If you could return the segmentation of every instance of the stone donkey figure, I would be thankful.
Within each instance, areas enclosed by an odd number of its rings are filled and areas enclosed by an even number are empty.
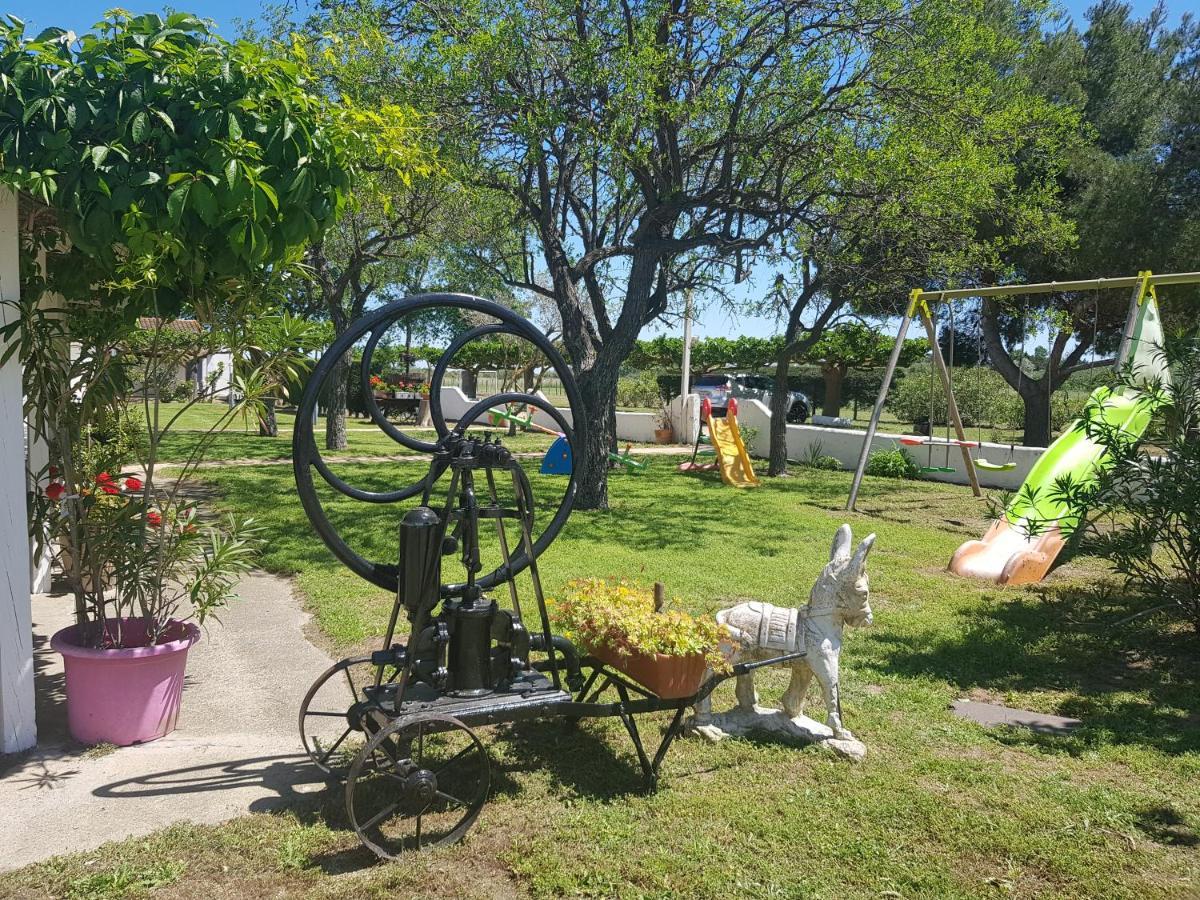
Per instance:
[[[738,645],[730,658],[730,664],[759,661],[803,650],[807,655],[785,664],[792,668],[791,681],[782,698],[782,710],[789,720],[803,715],[806,693],[814,674],[820,684],[827,713],[827,724],[835,739],[850,741],[856,740],[842,723],[839,686],[839,661],[844,626],[869,626],[872,622],[866,562],[876,536],[871,533],[852,554],[852,531],[845,523],[836,532],[829,561],[810,592],[809,604],[801,609],[789,609],[751,600],[718,612],[716,617]],[[709,697],[696,705],[693,728],[713,740],[725,736],[721,725],[732,719],[747,729],[754,727],[754,720],[778,713],[758,711],[752,672],[736,677],[737,709],[718,717],[722,724],[714,724]]]

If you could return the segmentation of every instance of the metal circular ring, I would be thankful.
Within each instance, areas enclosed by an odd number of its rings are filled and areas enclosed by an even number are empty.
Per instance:
[[[314,416],[323,386],[346,353],[366,336],[375,341],[395,320],[427,308],[450,306],[479,313],[498,320],[498,326],[485,325],[466,333],[478,337],[482,328],[490,329],[485,333],[507,333],[529,342],[544,355],[563,386],[573,421],[581,406],[578,387],[563,358],[539,330],[514,311],[482,298],[461,294],[435,293],[412,296],[389,304],[357,321],[331,345],[313,370],[296,415],[293,443],[293,467],[301,503],[315,530],[336,557],[352,571],[369,582],[389,591],[397,590],[399,574],[396,564],[373,562],[355,552],[333,528],[315,491],[312,469],[341,494],[363,502],[378,503],[400,502],[427,491],[445,470],[445,464],[438,466],[438,454],[488,409],[510,401],[534,405],[546,412],[560,427],[574,451],[578,445],[571,425],[557,408],[531,394],[500,394],[478,401],[463,418],[472,420],[440,435],[436,443],[429,445],[436,461],[424,478],[409,486],[392,491],[376,492],[357,489],[330,471],[315,443]],[[577,489],[576,475],[572,473],[556,514],[534,544],[533,557],[538,556],[558,534],[569,515]],[[512,575],[498,569],[475,582],[484,591]],[[465,343],[460,336],[442,356],[435,371],[443,375],[450,355]],[[520,572],[530,562],[520,553],[509,572]],[[439,405],[438,415],[442,428],[447,428]],[[411,448],[413,439],[400,442]],[[434,404],[431,384],[431,413]]]

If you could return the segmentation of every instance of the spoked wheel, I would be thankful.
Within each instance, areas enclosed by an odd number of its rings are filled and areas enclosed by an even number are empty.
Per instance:
[[[405,853],[453,843],[461,839],[473,824],[487,798],[490,782],[490,767],[487,752],[477,735],[459,720],[445,715],[422,714],[395,720],[372,738],[353,762],[346,783],[346,806],[349,820],[361,841],[382,859],[396,859]]]
[[[345,778],[355,753],[362,747],[360,735],[367,733],[362,720],[370,704],[363,689],[374,684],[377,668],[368,657],[342,659],[319,676],[310,688],[301,705],[299,719],[299,729],[304,749],[314,764],[324,772],[338,778]],[[382,679],[386,684],[398,675],[398,669],[388,666]]]

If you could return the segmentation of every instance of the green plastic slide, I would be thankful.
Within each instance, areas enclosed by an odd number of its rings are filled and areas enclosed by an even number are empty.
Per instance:
[[[1149,425],[1155,401],[1150,394],[1126,388],[1116,392],[1107,387],[1099,387],[1093,393],[1085,409],[1085,414],[1048,447],[1032,468],[1020,490],[1007,507],[1007,519],[1014,525],[1030,519],[1045,524],[1058,524],[1063,532],[1069,534],[1078,525],[1081,511],[1071,509],[1056,496],[1056,482],[1067,477],[1076,485],[1094,481],[1107,458],[1107,449],[1088,436],[1089,424],[1100,420],[1110,428],[1119,430],[1133,438],[1140,437]]]
[[[1113,464],[1106,448],[1089,435],[1111,428],[1137,440],[1147,429],[1158,402],[1158,388],[1171,378],[1161,351],[1163,336],[1153,289],[1143,290],[1119,364],[1132,366],[1135,383],[1115,391],[1103,386],[1092,393],[1081,419],[1075,421],[1037,460],[1000,520],[995,521],[981,540],[968,541],[959,547],[947,568],[956,574],[991,580],[1001,584],[1026,584],[1044,579],[1071,535],[1079,525],[1084,509],[1071,509],[1060,495],[1059,483],[1069,478],[1076,486],[1094,482],[1105,466]]]

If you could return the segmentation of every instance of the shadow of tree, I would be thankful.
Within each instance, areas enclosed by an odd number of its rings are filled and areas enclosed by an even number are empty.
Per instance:
[[[1113,593],[1108,589],[1047,585],[1037,592],[989,594],[989,602],[960,613],[961,627],[950,637],[944,629],[909,635],[876,632],[867,638],[881,658],[880,668],[907,678],[935,676],[963,692],[1065,692],[1053,712],[1083,720],[1083,726],[1072,734],[1060,736],[1005,729],[992,732],[997,741],[1076,755],[1104,744],[1147,745],[1165,753],[1177,754],[1200,751],[1200,701],[1193,686],[1199,673],[1194,633],[1155,627],[1147,620],[1116,626],[1121,619],[1152,604],[1142,599]]]

